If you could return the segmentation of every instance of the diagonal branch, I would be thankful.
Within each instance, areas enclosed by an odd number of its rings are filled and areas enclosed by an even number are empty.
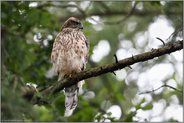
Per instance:
[[[157,88],[150,91],[140,92],[139,95],[144,94],[153,93],[158,90],[164,87],[167,87],[176,91],[182,94],[182,90],[179,90],[176,88],[166,84],[163,85]]]
[[[183,40],[181,41],[177,41],[173,43],[169,43],[162,47],[157,49],[152,49],[151,51],[147,52],[137,55],[131,57],[118,61],[118,63],[113,63],[106,65],[98,67],[88,70],[86,70],[77,74],[71,78],[68,78],[62,81],[60,81],[53,83],[50,87],[45,89],[42,93],[45,94],[52,93],[56,93],[60,91],[66,87],[68,87],[75,84],[79,81],[84,80],[89,78],[98,76],[106,73],[115,71],[121,69],[122,69],[136,63],[146,61],[154,58],[157,57],[174,52],[183,48]]]
[[[105,17],[117,15],[118,16],[123,16],[121,15],[128,16],[126,15],[131,16],[141,16],[139,17],[150,16],[159,15],[164,14],[159,10],[152,10],[144,11],[136,10],[132,9],[134,10],[130,13],[127,9],[127,11],[123,10],[116,11],[102,12],[90,12],[85,16],[84,16],[81,14],[72,13],[69,15],[63,16],[59,19],[62,23],[63,22],[69,18],[69,17],[74,16],[78,18],[79,19],[85,19],[87,17],[96,16]],[[173,11],[169,10],[168,13],[168,14],[173,15],[181,15],[182,12],[180,11]]]
[[[68,7],[75,8],[77,9],[79,13],[73,12],[68,15],[63,15],[58,19],[62,22],[63,22],[69,18],[69,17],[74,16],[78,18],[79,19],[85,19],[86,17],[97,16],[102,16],[100,17],[108,16],[112,16],[116,15],[120,16],[125,15],[125,18],[122,19],[116,22],[115,23],[115,24],[119,24],[120,22],[124,21],[129,17],[133,15],[142,17],[150,15],[158,15],[163,14],[163,12],[159,10],[151,10],[143,11],[137,10],[135,9],[138,2],[137,0],[134,5],[130,11],[122,10],[110,11],[108,7],[104,4],[101,1],[102,7],[106,8],[107,11],[105,12],[96,11],[92,11],[88,13],[86,13],[86,10],[82,10],[79,6],[74,4],[70,4],[62,3],[52,4],[52,2],[44,3],[45,4],[40,4],[36,7],[39,9],[43,9],[49,7],[55,7],[63,9],[64,7],[64,9]],[[178,10],[173,11],[169,9],[167,13],[170,15],[181,15],[182,13],[182,11],[176,11]],[[110,24],[112,22],[106,22]],[[91,1],[90,4],[92,3]],[[113,21],[112,23],[114,23]]]
[[[114,22],[104,22],[104,23],[112,25],[115,24],[119,24],[126,21],[129,17],[131,17],[135,10],[138,3],[139,2],[135,2],[133,6],[130,11],[126,16],[119,20]]]
[[[118,62],[105,65],[90,69],[91,70],[86,70],[79,73],[75,75],[71,78],[67,78],[61,81],[55,82],[51,85],[43,89],[39,88],[37,88],[39,94],[40,93],[44,99],[45,96],[46,98],[48,94],[54,94],[60,91],[66,87],[69,87],[73,85],[82,80],[88,79],[92,77],[101,76],[99,75],[105,74],[110,72],[111,73],[117,70],[122,69],[136,63],[141,62],[147,61],[156,57],[163,56],[161,55],[169,54],[178,50],[184,49],[183,48],[183,40],[181,41],[176,41],[172,43],[168,43],[163,46],[163,47],[156,49],[152,49],[152,50],[141,54],[135,55],[125,59],[121,60],[118,61]],[[38,97],[34,98],[34,103],[41,104],[45,103],[45,100],[44,100],[39,97],[37,98]],[[26,92],[23,95],[25,98],[28,94]],[[37,92],[35,91],[31,94],[33,95]],[[28,99],[31,100],[33,99]]]

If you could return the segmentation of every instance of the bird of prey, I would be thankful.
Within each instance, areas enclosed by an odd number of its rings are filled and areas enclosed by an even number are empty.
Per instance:
[[[87,58],[88,60],[89,43],[84,34],[82,31],[83,27],[81,21],[74,17],[70,17],[69,19],[65,21],[61,29],[61,30],[56,37],[54,43],[53,42],[53,47],[51,55],[51,60],[53,64],[54,70],[58,75],[58,81],[62,80],[66,77],[71,77],[77,73],[81,72],[82,71],[86,68]],[[71,116],[78,103],[78,95],[80,92],[82,88],[82,83],[83,85],[84,81],[80,81],[75,85],[68,87],[64,89],[65,95],[65,111],[64,116],[66,117]]]

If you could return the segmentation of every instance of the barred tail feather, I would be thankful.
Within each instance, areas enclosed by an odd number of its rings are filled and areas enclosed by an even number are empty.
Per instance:
[[[77,105],[78,101],[78,89],[77,85],[74,85],[68,88],[65,88],[65,112],[64,116],[67,117],[71,116]]]
[[[85,81],[81,81],[76,85],[74,85],[68,88],[65,88],[65,111],[64,116],[67,117],[71,116],[73,112],[77,106],[78,100],[78,95],[82,93],[82,86],[84,82]]]

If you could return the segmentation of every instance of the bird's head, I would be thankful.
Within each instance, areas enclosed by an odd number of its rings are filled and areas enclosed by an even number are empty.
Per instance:
[[[61,30],[65,28],[70,28],[83,29],[83,26],[80,20],[74,17],[70,17],[69,19],[65,21],[63,25]]]

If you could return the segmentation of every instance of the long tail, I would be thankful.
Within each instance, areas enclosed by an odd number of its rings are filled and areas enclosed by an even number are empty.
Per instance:
[[[82,86],[84,82],[85,81],[81,81],[80,83],[79,81],[77,85],[74,85],[68,88],[65,88],[65,111],[64,116],[67,117],[71,116],[73,112],[77,106],[78,100],[78,94],[81,94],[82,92]]]

